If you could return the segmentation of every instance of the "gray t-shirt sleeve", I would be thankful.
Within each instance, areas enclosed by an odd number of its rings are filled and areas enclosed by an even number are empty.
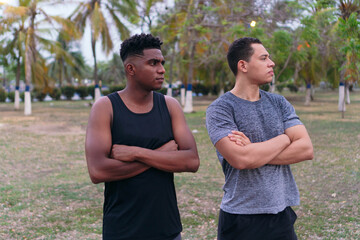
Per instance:
[[[286,130],[286,129],[296,125],[303,125],[296,113],[294,107],[284,98],[286,97],[281,96],[280,103],[280,105],[282,113],[284,126],[284,130]]]
[[[229,133],[233,130],[237,130],[238,129],[234,121],[233,113],[231,110],[231,106],[227,106],[226,104],[216,104],[212,103],[208,108],[206,112],[206,125],[208,132],[210,138],[214,146],[219,140],[220,140],[225,137],[227,137]],[[221,103],[223,102],[219,102],[217,103]]]

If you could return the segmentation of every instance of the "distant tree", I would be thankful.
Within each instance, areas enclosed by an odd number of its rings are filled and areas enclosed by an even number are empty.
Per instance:
[[[42,80],[46,80],[45,85],[49,84],[43,75],[38,74],[48,71],[47,70],[37,48],[37,45],[41,45],[43,50],[51,51],[54,45],[54,41],[49,40],[43,37],[39,32],[41,28],[41,24],[46,23],[52,25],[54,30],[61,28],[65,31],[71,33],[75,30],[70,21],[61,17],[48,15],[44,9],[40,5],[46,1],[42,0],[19,0],[19,6],[5,6],[4,13],[6,19],[25,19],[26,27],[25,52],[25,80],[26,84],[25,97],[25,101],[24,115],[31,115],[31,104],[30,85],[33,80],[37,81],[34,75],[35,72]],[[49,29],[47,33],[50,33]],[[41,63],[38,66],[37,63]],[[42,28],[42,33],[44,33]]]
[[[91,36],[91,45],[94,62],[94,68],[93,77],[95,84],[95,101],[100,97],[100,93],[97,62],[96,47],[96,43],[101,38],[101,43],[103,51],[108,55],[113,48],[113,44],[112,37],[110,33],[110,24],[107,20],[111,19],[112,23],[112,26],[115,26],[119,34],[121,40],[129,37],[130,33],[123,20],[123,19],[127,19],[131,22],[136,22],[138,19],[138,15],[135,1],[125,0],[118,1],[112,0],[107,1],[105,0],[88,0],[80,3],[71,16],[76,25],[83,33],[87,24],[90,24]]]
[[[103,84],[114,85],[124,85],[126,77],[125,76],[125,72],[122,61],[119,54],[115,53],[114,52],[112,59],[108,61],[99,63],[99,69],[98,67],[99,73],[99,78],[102,79]]]

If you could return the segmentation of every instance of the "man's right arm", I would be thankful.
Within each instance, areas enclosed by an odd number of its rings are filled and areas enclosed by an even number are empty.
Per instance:
[[[93,183],[107,182],[129,178],[137,175],[149,169],[148,165],[138,162],[125,162],[109,158],[112,146],[111,128],[112,114],[112,107],[109,98],[104,97],[96,101],[91,110],[87,128],[86,136],[85,149],[87,164],[90,177]]]
[[[268,163],[273,159],[286,148],[290,144],[290,140],[288,136],[284,134],[278,136],[266,141],[257,143],[251,143],[244,146],[240,146],[233,141],[229,137],[225,137],[219,140],[215,145],[216,148],[228,163],[233,167],[237,169],[253,169],[258,168]]]

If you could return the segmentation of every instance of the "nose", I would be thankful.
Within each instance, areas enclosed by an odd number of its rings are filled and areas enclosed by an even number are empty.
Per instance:
[[[269,61],[268,66],[270,67],[274,67],[275,65],[275,64],[270,58]]]
[[[158,70],[158,73],[165,74],[165,69],[163,65],[161,63],[160,66]]]

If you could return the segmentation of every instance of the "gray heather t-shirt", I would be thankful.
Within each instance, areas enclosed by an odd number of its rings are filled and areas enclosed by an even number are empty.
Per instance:
[[[248,101],[237,97],[230,92],[226,93],[213,102],[208,108],[206,114],[206,126],[211,140],[214,145],[220,140],[228,135],[233,130],[237,130],[242,132],[249,138],[252,143],[265,141],[284,133],[285,129],[293,126],[302,124],[295,112],[291,104],[282,96],[270,93],[260,90],[260,100],[253,102]],[[224,194],[221,205],[221,209],[226,212],[234,214],[262,214],[266,213],[275,214],[282,211],[288,206],[299,205],[300,202],[298,190],[289,165],[265,165],[256,169],[239,170],[232,167],[217,150],[218,158],[221,164],[225,177],[225,183],[223,187]]]

